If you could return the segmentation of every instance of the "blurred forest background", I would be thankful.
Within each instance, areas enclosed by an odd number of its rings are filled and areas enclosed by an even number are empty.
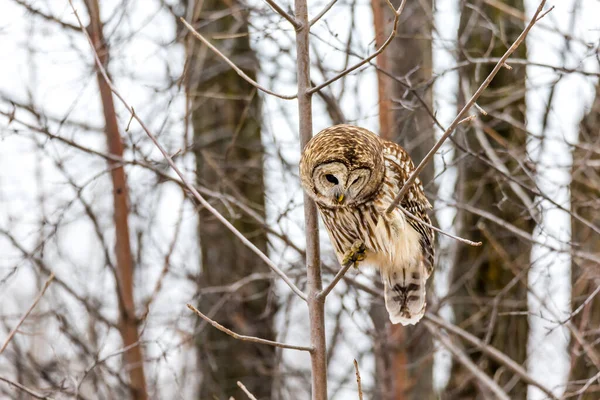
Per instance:
[[[478,248],[437,234],[437,262],[426,318],[413,328],[389,325],[376,271],[351,269],[342,277],[325,232],[314,230],[314,207],[305,204],[297,175],[301,146],[312,133],[336,123],[364,126],[405,147],[418,164],[531,20],[540,2],[532,0],[387,0],[165,0],[72,0],[84,32],[68,0],[0,0],[0,398],[15,399],[345,399],[418,400],[441,399],[599,399],[600,391],[600,3],[596,0],[550,1],[543,10],[555,8],[539,21],[469,112],[475,118],[461,124],[421,174],[437,226],[450,233],[484,244]],[[183,175],[176,175],[143,127],[156,137]],[[266,343],[234,339],[223,329],[276,342]],[[121,102],[96,64],[96,56],[125,102]],[[319,296],[321,275],[329,296]],[[198,190],[198,197],[182,182],[182,176]],[[202,36],[194,35],[181,18]]]

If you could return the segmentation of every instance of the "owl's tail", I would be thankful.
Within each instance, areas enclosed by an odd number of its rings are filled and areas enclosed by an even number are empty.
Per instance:
[[[381,270],[381,275],[384,285],[384,290],[385,304],[389,315],[390,321],[394,324],[400,323],[404,326],[409,325],[413,325],[420,321],[425,312],[426,302],[426,284],[427,274],[424,263],[420,262],[415,265],[409,267],[405,267],[386,270]]]

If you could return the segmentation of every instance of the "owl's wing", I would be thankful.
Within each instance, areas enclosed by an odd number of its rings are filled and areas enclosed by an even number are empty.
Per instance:
[[[396,196],[414,169],[414,165],[410,157],[404,149],[399,145],[395,143],[386,141],[384,144],[384,155],[386,167],[386,172],[384,182],[385,199],[387,204],[383,204],[386,209]],[[430,217],[427,214],[427,210],[432,209],[431,205],[425,195],[421,180],[417,178],[400,203],[401,206],[421,220],[431,225]],[[434,263],[434,231],[424,224],[406,215],[406,220],[411,227],[420,235],[420,243],[423,253],[429,274],[432,272]]]

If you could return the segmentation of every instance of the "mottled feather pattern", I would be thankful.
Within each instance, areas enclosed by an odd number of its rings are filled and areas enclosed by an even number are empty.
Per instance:
[[[303,187],[316,202],[340,264],[357,240],[366,246],[366,257],[359,265],[370,265],[380,270],[385,289],[384,298],[392,323],[414,324],[422,317],[425,307],[425,282],[432,272],[434,263],[433,231],[425,225],[408,217],[398,208],[389,214],[385,212],[414,169],[413,163],[406,151],[399,145],[382,139],[365,129],[347,125],[338,125],[320,132],[308,144],[303,155],[300,167]],[[337,177],[344,178],[354,170],[368,168],[370,172],[370,179],[355,199],[350,199],[348,203],[337,203],[319,191],[319,178],[317,168],[325,168],[329,165],[335,166],[337,172],[342,164],[345,172]],[[421,181],[417,179],[400,204],[404,208],[424,222],[431,223],[426,213],[431,206],[424,194]],[[332,185],[345,192],[351,184],[347,182]]]
[[[392,202],[414,169],[414,164],[406,151],[396,143],[386,141],[384,142],[386,165],[386,170],[391,171],[389,180],[394,180],[386,199],[392,198],[388,205]],[[403,200],[399,203],[403,208],[421,220],[431,225],[431,221],[427,213],[432,207],[425,195],[421,180],[417,178],[414,183],[409,189]],[[426,256],[427,266],[429,274],[433,271],[434,259],[434,231],[427,226],[409,217],[406,217],[407,221],[421,236],[421,245],[423,252]]]
[[[413,163],[403,148],[392,142],[385,141],[383,150],[386,173],[380,189],[371,202],[358,205],[354,208],[329,208],[318,205],[324,223],[332,238],[332,242],[340,263],[345,252],[356,240],[364,240],[366,247],[376,252],[382,252],[387,244],[377,241],[374,234],[379,218],[392,202],[414,169]],[[430,224],[430,219],[426,212],[431,206],[424,194],[422,184],[418,178],[415,183],[409,190],[400,205],[421,220]],[[433,230],[421,223],[402,214],[402,218],[421,235],[421,245],[423,253],[427,255],[427,263],[428,273],[432,272],[434,257],[433,248],[434,234]],[[391,236],[391,228],[387,218],[384,218],[384,226]],[[398,209],[397,213],[402,213]]]

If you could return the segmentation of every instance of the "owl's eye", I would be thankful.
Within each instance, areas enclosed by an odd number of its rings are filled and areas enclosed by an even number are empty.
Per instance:
[[[330,174],[326,174],[325,177],[328,182],[332,183],[337,185],[339,182],[337,178],[334,175]]]
[[[357,178],[353,181],[351,185],[353,185],[357,183],[360,179],[360,178],[361,177]]]

